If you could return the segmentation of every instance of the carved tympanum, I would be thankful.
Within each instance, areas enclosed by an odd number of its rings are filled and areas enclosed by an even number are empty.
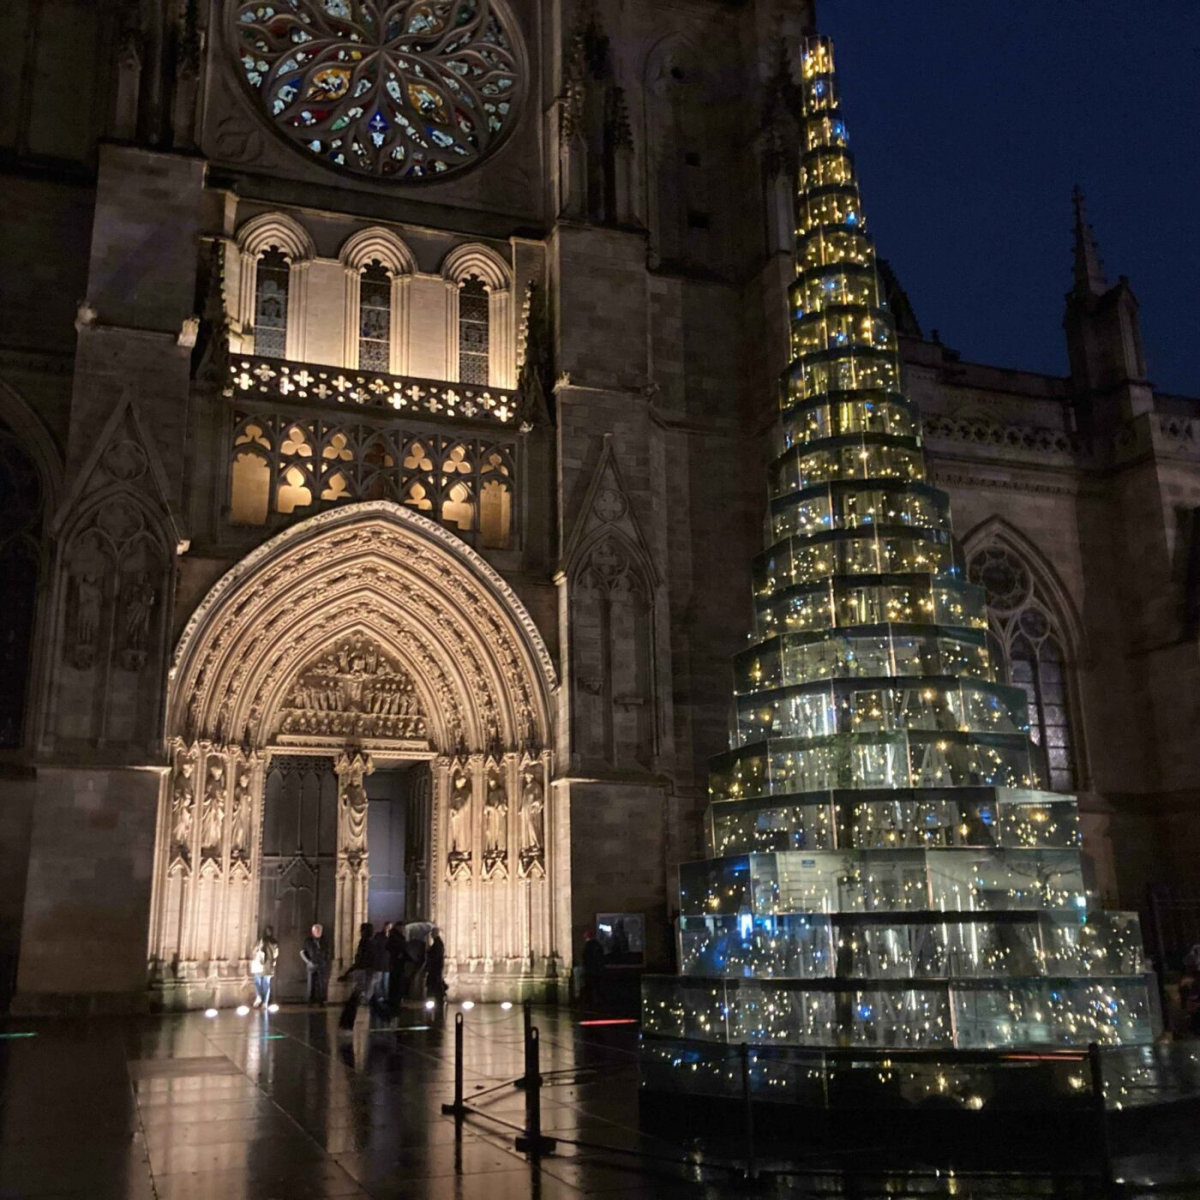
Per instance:
[[[411,677],[371,641],[361,637],[344,641],[300,672],[284,704],[279,727],[279,733],[400,739],[426,739],[427,724]]]

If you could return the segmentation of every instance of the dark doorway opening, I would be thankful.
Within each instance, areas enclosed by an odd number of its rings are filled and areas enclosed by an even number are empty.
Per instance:
[[[406,842],[407,822],[406,801],[408,777],[416,768],[413,763],[400,766],[378,769],[365,780],[368,799],[368,838],[370,875],[368,899],[368,918],[379,930],[386,921],[400,922],[406,920]]]
[[[430,763],[421,761],[377,768],[365,781],[369,800],[368,831],[370,878],[368,902],[369,919],[378,929],[386,921],[410,923],[427,919],[428,837],[431,814],[432,778]]]
[[[296,755],[274,756],[269,764],[265,784],[265,802],[259,902],[259,929],[270,924],[281,949],[273,989],[273,998],[281,1003],[305,1000],[306,974],[299,950],[313,922],[323,924],[329,954],[333,952],[336,874],[338,782],[332,758]]]

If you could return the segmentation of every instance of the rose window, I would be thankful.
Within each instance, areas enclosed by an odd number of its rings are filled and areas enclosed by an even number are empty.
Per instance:
[[[477,163],[506,137],[516,120],[521,81],[515,42],[490,0],[242,0],[232,8],[234,39],[243,77],[276,129],[324,163],[375,177],[410,180],[449,174]]]

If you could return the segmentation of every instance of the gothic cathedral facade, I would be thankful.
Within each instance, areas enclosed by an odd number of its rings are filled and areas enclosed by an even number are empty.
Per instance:
[[[566,998],[585,929],[620,929],[612,949],[629,967],[670,967],[678,863],[700,857],[709,757],[727,747],[729,660],[751,631],[750,562],[761,540],[781,370],[789,360],[788,287],[795,275],[796,47],[815,19],[807,0],[15,0],[0,15],[0,30],[19,61],[0,95],[0,167],[7,201],[0,240],[0,1002],[20,1011],[173,1009],[241,1001],[257,931],[271,924],[284,945],[281,988],[299,987],[296,945],[314,919],[325,925],[340,972],[363,921],[399,920],[442,928],[456,996]],[[992,661],[1026,692],[1044,786],[1080,795],[1091,888],[1126,907],[1185,878],[1199,840],[1200,425],[1193,400],[1156,393],[1145,377],[1135,298],[1126,280],[1109,287],[1077,196],[1074,277],[1065,316],[1071,373],[1061,379],[966,362],[922,330],[896,278],[883,274],[936,482],[951,495],[968,577],[988,590]]]

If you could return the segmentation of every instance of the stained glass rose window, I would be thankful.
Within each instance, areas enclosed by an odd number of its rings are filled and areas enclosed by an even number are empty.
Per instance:
[[[473,165],[502,141],[515,123],[522,81],[515,41],[490,0],[241,0],[232,7],[233,36],[244,80],[270,120],[282,133],[325,163],[375,177],[410,180],[444,175]]]

